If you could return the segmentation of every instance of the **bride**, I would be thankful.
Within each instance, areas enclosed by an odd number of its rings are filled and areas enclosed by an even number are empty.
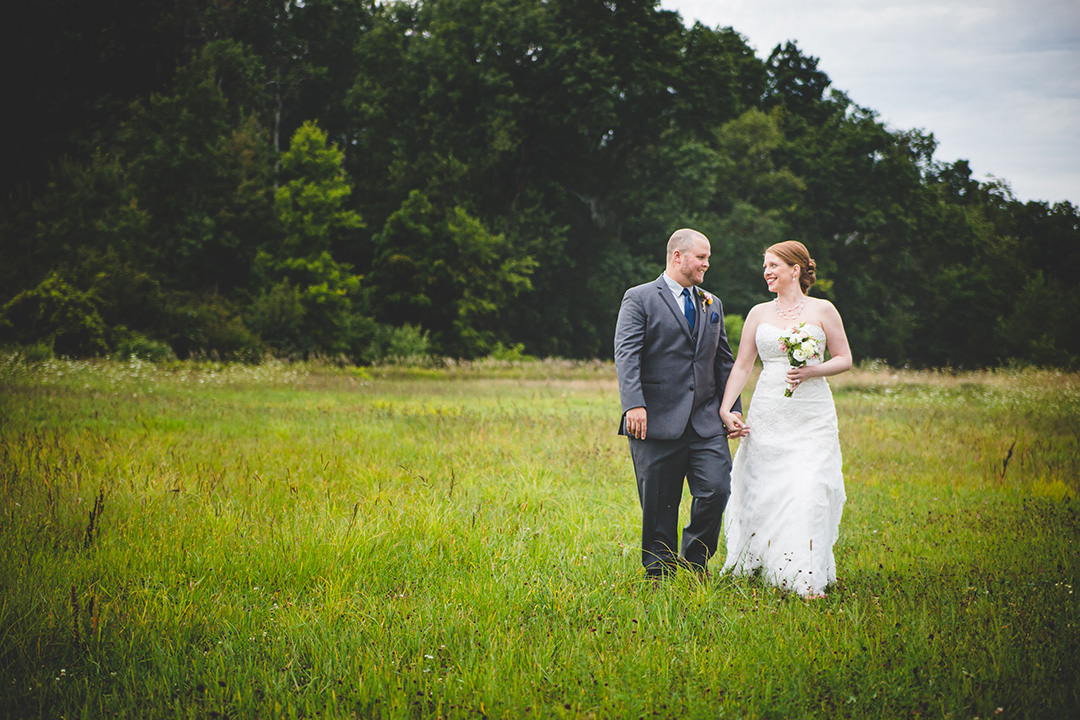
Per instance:
[[[815,263],[802,243],[789,241],[771,246],[764,255],[764,278],[775,299],[752,308],[745,321],[737,358],[726,385],[719,415],[733,437],[742,438],[733,462],[732,489],[724,520],[727,553],[724,568],[738,575],[760,574],[769,582],[807,598],[823,597],[826,586],[837,579],[833,548],[837,538],[845,497],[835,406],[825,377],[851,369],[851,354],[840,315],[829,301],[806,296],[815,281]],[[818,342],[822,359],[827,348],[830,360],[809,359],[803,367],[792,367],[780,337],[798,325]],[[749,379],[756,355],[761,357],[763,365],[745,423],[730,410]]]

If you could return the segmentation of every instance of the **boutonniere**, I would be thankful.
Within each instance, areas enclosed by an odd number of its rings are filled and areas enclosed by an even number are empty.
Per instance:
[[[702,290],[698,290],[699,296],[701,300],[703,310],[707,310],[708,306],[713,303],[713,298],[711,294]]]

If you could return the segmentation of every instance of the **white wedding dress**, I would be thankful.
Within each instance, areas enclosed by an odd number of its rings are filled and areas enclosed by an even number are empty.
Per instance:
[[[823,593],[827,585],[837,579],[833,548],[836,542],[845,498],[836,410],[826,378],[814,378],[800,384],[790,397],[784,397],[789,362],[778,341],[783,329],[764,323],[758,326],[755,339],[763,368],[756,385],[746,420],[751,433],[741,440],[733,462],[731,494],[724,517],[726,552],[724,568],[738,575],[760,574],[766,581],[804,596]],[[807,323],[806,327],[824,346],[825,334],[821,328]]]

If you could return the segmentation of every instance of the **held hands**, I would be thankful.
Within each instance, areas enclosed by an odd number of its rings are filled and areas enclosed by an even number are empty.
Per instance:
[[[720,411],[720,416],[727,434],[727,439],[736,439],[744,437],[748,435],[750,430],[749,426],[744,424],[740,415],[729,411]]]
[[[627,410],[625,418],[626,431],[629,436],[641,440],[645,439],[647,428],[647,413],[645,407],[638,407]],[[750,428],[742,422],[742,417],[738,413],[720,411],[720,416],[729,439],[741,438],[749,434]]]

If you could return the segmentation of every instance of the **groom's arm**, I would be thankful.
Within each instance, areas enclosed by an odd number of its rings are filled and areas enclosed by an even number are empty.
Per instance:
[[[641,383],[641,359],[644,347],[645,333],[647,316],[640,300],[631,289],[624,294],[617,320],[614,341],[614,356],[618,379],[621,407],[625,417],[630,410],[640,409],[643,415],[645,411],[645,401]],[[644,430],[644,417],[640,418]]]

